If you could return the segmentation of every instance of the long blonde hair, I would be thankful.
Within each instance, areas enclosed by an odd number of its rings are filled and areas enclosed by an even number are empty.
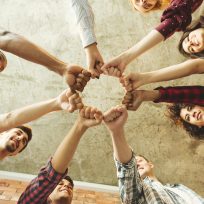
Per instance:
[[[161,10],[166,9],[169,5],[171,0],[158,0],[158,1],[155,6],[155,7],[151,9],[151,11],[156,10]],[[133,0],[129,0],[129,1],[132,5],[135,10],[133,3]]]
[[[166,9],[169,5],[171,0],[158,0],[157,4],[155,6],[152,10],[161,10]]]

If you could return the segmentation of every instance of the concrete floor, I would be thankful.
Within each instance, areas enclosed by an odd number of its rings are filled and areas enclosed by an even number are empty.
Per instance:
[[[137,112],[130,112],[126,128],[126,133],[128,141],[136,152],[144,155],[154,162],[157,176],[164,182],[177,183],[182,183],[204,196],[204,179],[203,175],[204,163],[204,143],[191,140],[184,131],[175,127],[164,115],[165,105],[146,103],[141,106]],[[43,47],[56,56],[65,61],[86,66],[85,55],[75,26],[73,14],[70,10],[67,0],[37,0],[33,1],[23,0],[1,0],[1,26],[8,30],[21,34]],[[135,44],[158,23],[161,12],[154,12],[144,15],[134,12],[127,0],[106,0],[102,1],[90,0],[95,14],[96,32],[99,48],[105,60],[109,59]],[[60,77],[44,68],[21,59],[13,55],[6,53],[9,62],[8,67],[0,76],[1,86],[0,90],[1,96],[0,112],[3,113],[36,102],[57,96],[66,86]],[[14,158],[9,158],[0,163],[0,169],[9,171],[36,174],[39,169],[54,152],[59,143],[69,130],[78,114],[67,114],[63,112],[50,114],[32,123],[34,137],[28,148],[21,154]],[[112,150],[111,141],[106,128],[102,125],[89,130],[81,141],[70,168],[70,175],[76,180],[115,185],[117,184],[115,169],[112,157]],[[134,71],[145,71],[154,70],[181,62],[185,60],[177,51],[177,42],[181,34],[177,33],[171,38],[134,61],[128,68],[127,72]],[[102,76],[99,80],[92,80],[87,86],[83,94],[83,98],[86,104],[93,105],[104,111],[113,106],[118,104],[123,96],[124,91],[117,79],[106,76]],[[148,90],[161,85],[165,86],[172,85],[204,85],[203,75],[193,76],[178,80],[145,86]],[[203,6],[195,13],[194,18],[198,17],[203,11]]]

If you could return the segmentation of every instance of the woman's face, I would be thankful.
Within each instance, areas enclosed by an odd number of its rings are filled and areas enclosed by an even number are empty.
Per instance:
[[[199,127],[200,127],[204,126],[204,107],[198,106],[196,105],[194,106],[189,105],[187,106],[186,107],[181,109],[180,115],[183,120],[193,125],[195,125]]]
[[[134,8],[140,12],[144,13],[149,11],[155,7],[155,6],[158,1],[159,0],[131,0],[134,7]]]
[[[200,28],[195,30],[191,32],[190,32],[189,36],[185,38],[182,44],[182,46],[185,52],[188,53],[192,54],[194,53],[198,53],[204,50],[204,28]]]

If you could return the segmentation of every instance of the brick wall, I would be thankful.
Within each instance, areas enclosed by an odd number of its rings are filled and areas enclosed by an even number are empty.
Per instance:
[[[121,203],[119,197],[118,193],[110,193],[87,190],[76,188],[74,190],[74,196],[72,204],[119,204]],[[13,180],[1,179],[0,182],[0,204],[16,204],[19,197],[28,184],[28,182],[17,181]]]

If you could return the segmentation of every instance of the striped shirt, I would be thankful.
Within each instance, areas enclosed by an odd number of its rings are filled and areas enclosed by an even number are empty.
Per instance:
[[[204,204],[204,199],[197,194],[193,191],[185,186],[180,184],[176,184],[172,185],[168,184],[164,185],[157,181],[151,180],[148,176],[143,180],[141,179],[137,169],[134,153],[132,159],[127,164],[123,164],[116,160],[115,161],[116,166],[117,170],[117,175],[119,184],[119,188],[121,200],[124,204],[189,204],[189,200],[186,199],[191,199],[191,204]]]
[[[79,30],[80,37],[84,48],[96,42],[96,38],[94,30],[94,15],[92,9],[89,4],[88,1],[89,0],[71,0],[71,6],[75,14],[76,19]]]
[[[47,204],[47,200],[49,196],[61,180],[66,176],[67,172],[67,171],[63,174],[61,174],[55,171],[55,170],[52,166],[51,161],[49,161],[47,165],[41,169],[37,177],[32,180],[25,190],[21,195],[17,203],[18,204]]]

